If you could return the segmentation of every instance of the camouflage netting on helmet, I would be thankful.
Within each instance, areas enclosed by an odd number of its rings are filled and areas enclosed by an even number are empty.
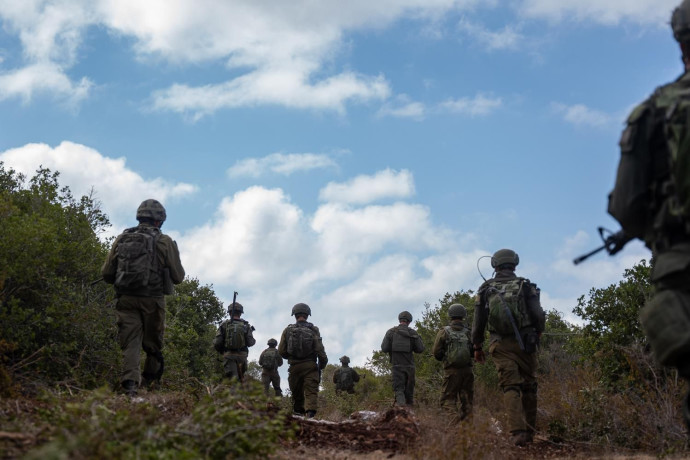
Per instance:
[[[167,216],[165,209],[161,203],[154,199],[147,199],[140,204],[137,210],[136,217],[137,220],[146,219],[150,219],[156,221],[165,221]]]
[[[448,308],[448,313],[449,317],[454,318],[460,318],[464,319],[467,315],[467,313],[466,309],[463,305],[459,304],[453,304]]]

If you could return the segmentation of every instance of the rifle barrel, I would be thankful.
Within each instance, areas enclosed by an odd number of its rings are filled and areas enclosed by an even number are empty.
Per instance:
[[[607,245],[605,244],[589,252],[574,259],[573,262],[576,265],[582,262],[591,256],[605,249]]]

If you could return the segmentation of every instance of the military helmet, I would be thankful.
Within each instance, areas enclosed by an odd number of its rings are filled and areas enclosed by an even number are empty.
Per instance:
[[[293,306],[291,315],[293,316],[297,316],[299,314],[310,316],[311,314],[311,310],[309,306],[307,304],[303,303],[298,303]]]
[[[167,216],[165,209],[162,204],[158,201],[154,199],[147,199],[142,202],[139,206],[136,213],[136,219],[140,220],[143,218],[147,218],[156,221],[165,221]]]
[[[276,339],[272,338],[270,338],[267,343],[267,345],[273,347],[277,346],[278,343]]]
[[[345,355],[338,359],[342,363],[348,363],[350,362],[350,358],[347,356]]]
[[[690,0],[683,0],[683,2],[677,7],[673,11],[671,19],[671,25],[675,39],[680,43],[690,42]]]
[[[406,311],[402,311],[398,316],[399,321],[407,321],[408,323],[412,321],[412,315],[410,312]]]
[[[244,313],[244,309],[242,304],[238,302],[235,302],[234,307],[234,312],[237,313],[242,314]],[[228,313],[231,313],[233,310],[233,305],[231,302],[228,307]]]
[[[459,304],[453,304],[449,307],[448,312],[448,314],[450,318],[459,318],[463,319],[466,318],[467,314],[466,308],[463,305]]]
[[[510,249],[501,249],[496,251],[491,258],[491,265],[493,269],[500,267],[501,265],[508,264],[515,266],[519,265],[519,257],[517,253]]]

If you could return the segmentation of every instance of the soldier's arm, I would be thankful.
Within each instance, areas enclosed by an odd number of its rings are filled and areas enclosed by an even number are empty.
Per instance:
[[[277,367],[281,367],[282,366],[284,362],[282,357],[281,357],[279,353],[278,352],[277,359]]]
[[[254,345],[255,345],[256,341],[254,337],[253,336],[253,328],[248,322],[247,324],[247,332],[245,336],[246,347],[250,347]]]
[[[328,362],[328,358],[325,351],[320,334],[319,328],[313,325],[313,330],[315,333],[317,338],[315,346],[315,349],[318,360],[318,364],[320,369],[324,369]]]
[[[481,286],[475,298],[474,320],[473,323],[471,336],[472,342],[475,346],[479,346],[483,345],[485,336],[485,331],[488,320],[488,313],[485,307],[485,292]]]
[[[336,370],[333,374],[332,381],[333,383],[337,383],[338,379],[338,376],[340,372],[340,369],[336,369]]]
[[[169,269],[171,281],[175,284],[180,284],[184,279],[185,275],[185,271],[181,263],[179,251],[176,242],[166,235],[161,235],[158,245],[163,247],[164,261],[164,266]]]
[[[225,343],[225,338],[224,323],[219,326],[216,336],[214,338],[213,345],[217,352],[222,353],[225,351],[224,347]]]
[[[545,313],[541,305],[540,300],[539,291],[535,283],[528,283],[528,288],[526,294],[526,303],[530,314],[536,325],[535,327],[538,333],[545,331]]]
[[[381,345],[381,349],[383,352],[390,353],[392,350],[392,330],[388,330],[385,335]]]
[[[432,353],[435,359],[442,361],[444,357],[445,351],[445,331],[443,328],[437,333],[432,349]]]
[[[287,352],[287,328],[282,332],[278,347],[278,352],[281,357],[286,359],[290,358]]]
[[[116,249],[121,237],[122,236],[118,236],[114,242],[102,267],[101,272],[103,279],[106,283],[112,284],[115,282],[115,278],[117,269],[117,253]]]
[[[424,343],[419,335],[415,330],[414,332],[413,351],[416,353],[422,353],[425,349]]]
[[[359,382],[360,378],[359,374],[353,369],[352,371],[353,377],[353,381],[355,382]]]

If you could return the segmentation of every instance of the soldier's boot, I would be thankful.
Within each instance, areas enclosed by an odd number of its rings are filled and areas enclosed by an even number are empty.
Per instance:
[[[524,384],[522,388],[522,404],[525,416],[526,425],[529,442],[532,442],[536,431],[537,405],[537,383],[535,382],[532,384]]]
[[[520,386],[508,386],[503,388],[504,392],[503,397],[504,407],[507,417],[507,425],[508,431],[512,433],[521,432],[526,432],[527,429],[524,416],[524,412],[522,402],[522,394]]]
[[[315,417],[316,413],[316,410],[307,410],[306,413],[306,418],[310,419]]]
[[[137,395],[137,388],[138,386],[136,382],[132,380],[126,380],[122,382],[122,386],[124,393],[128,396],[132,397]]]

